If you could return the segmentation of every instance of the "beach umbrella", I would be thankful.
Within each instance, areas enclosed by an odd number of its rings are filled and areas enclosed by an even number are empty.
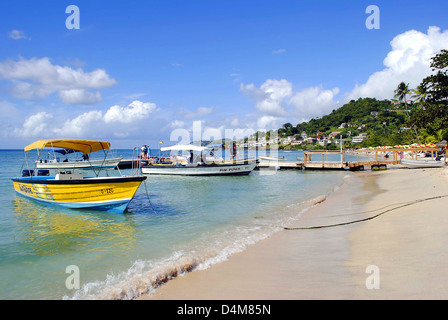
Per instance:
[[[445,140],[443,140],[439,142],[434,146],[439,147],[446,147],[447,145],[447,141]]]

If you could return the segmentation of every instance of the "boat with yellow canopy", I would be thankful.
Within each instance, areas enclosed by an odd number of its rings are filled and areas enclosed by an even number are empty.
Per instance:
[[[12,178],[15,191],[20,195],[48,204],[77,209],[91,209],[124,213],[137,190],[146,177],[138,173],[128,176],[121,175],[117,176],[110,176],[106,170],[92,168],[93,176],[88,176],[84,170],[77,172],[63,168],[57,169],[54,175],[50,175],[50,170],[37,170],[36,163],[33,169],[29,169],[27,158],[30,150],[37,150],[38,160],[44,149],[48,147],[69,149],[81,152],[85,155],[97,151],[104,150],[106,155],[111,143],[105,141],[74,139],[48,139],[37,141],[25,147],[25,160],[21,170],[23,176]]]

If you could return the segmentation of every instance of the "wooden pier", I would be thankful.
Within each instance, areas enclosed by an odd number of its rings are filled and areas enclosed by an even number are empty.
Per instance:
[[[404,153],[412,152],[412,159],[417,159],[418,152],[430,152],[432,158],[435,158],[440,148],[421,147],[419,148],[393,148],[377,149],[370,151],[371,153],[365,155],[372,157],[372,159],[361,161],[359,159],[359,152],[366,152],[365,150],[361,151],[353,151],[357,157],[356,161],[346,161],[346,150],[338,151],[325,150],[307,151],[304,152],[304,159],[303,168],[306,170],[342,170],[361,171],[365,169],[365,167],[370,167],[372,171],[379,170],[386,170],[388,165],[400,165]],[[340,155],[340,161],[328,161],[328,155]],[[319,159],[317,160],[312,160],[312,156]]]
[[[379,170],[386,170],[388,165],[399,165],[404,153],[412,152],[412,159],[417,159],[417,152],[430,152],[432,157],[435,158],[440,148],[421,148],[401,148],[377,149],[369,151],[363,150],[359,151],[355,150],[350,152],[352,155],[356,154],[356,161],[346,161],[346,150],[312,150],[304,151],[304,161],[268,160],[260,160],[256,169],[294,170],[340,170],[363,171],[366,167],[370,167],[372,171]],[[138,167],[140,159],[133,160],[129,159],[123,159],[118,166],[120,169],[125,168],[134,168]],[[360,153],[365,153],[365,156],[371,157],[371,159],[359,161]],[[328,160],[329,155],[339,155],[339,161]]]
[[[343,170],[346,168],[345,155],[345,151],[325,150],[315,150],[310,151],[304,151],[304,159],[303,166],[305,170]],[[329,155],[340,155],[340,161],[329,161],[328,158]],[[314,158],[318,157],[318,160],[311,160],[314,154]]]
[[[375,155],[375,159],[364,161],[359,161],[359,152],[355,151],[357,157],[356,161],[347,162],[346,167],[353,171],[364,170],[364,166],[370,166],[372,171],[379,170],[386,170],[388,165],[400,165],[404,153],[412,152],[412,159],[417,160],[417,156],[418,152],[430,152],[433,159],[435,158],[440,148],[421,147],[419,148],[392,148],[378,149],[374,150]]]
[[[271,160],[261,160],[258,164],[258,169],[266,169],[285,170],[289,170],[293,169],[297,170],[299,169],[301,170],[303,165],[301,162],[297,161],[289,161],[277,160],[279,161]]]

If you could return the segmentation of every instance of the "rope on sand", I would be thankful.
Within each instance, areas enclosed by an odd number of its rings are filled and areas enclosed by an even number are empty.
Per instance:
[[[422,202],[432,200],[448,197],[448,195],[441,195],[439,196],[431,197],[423,199],[411,201],[399,206],[383,211],[373,216],[357,220],[342,223],[326,225],[307,227],[300,227],[294,228],[284,227],[284,230],[305,230],[316,229],[327,228],[346,225],[362,222],[374,219],[388,212],[411,205]]]

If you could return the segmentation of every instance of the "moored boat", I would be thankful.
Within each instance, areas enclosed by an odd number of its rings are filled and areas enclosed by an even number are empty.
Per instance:
[[[111,158],[113,159],[99,160],[91,160],[73,161],[69,161],[65,162],[55,159],[48,161],[42,159],[36,163],[36,168],[40,169],[57,170],[63,170],[61,169],[68,170],[82,169],[101,168],[115,168],[120,162],[122,158]]]
[[[77,173],[71,171],[59,170],[53,175],[50,175],[50,170],[35,168],[32,170],[27,166],[26,170],[22,170],[22,176],[12,178],[15,191],[19,194],[46,204],[78,209],[89,209],[118,212],[121,213],[125,211],[140,185],[147,177],[142,175],[124,176],[120,174],[119,176],[99,176],[100,170],[93,170],[94,176],[86,176],[84,169]],[[84,155],[96,151],[109,149],[111,143],[104,141],[69,139],[53,139],[49,140],[40,140],[24,148],[27,160],[27,155],[30,150],[37,149],[39,156],[45,147],[69,148],[83,153]]]
[[[438,168],[446,166],[446,162],[439,160],[419,160],[405,159],[401,159],[401,164],[408,168]]]
[[[169,157],[163,157],[170,160],[163,163],[159,163],[156,161],[149,161],[141,166],[142,174],[176,175],[199,176],[246,175],[250,174],[254,170],[257,165],[258,161],[257,159],[247,159],[226,161],[213,155],[212,156],[204,154],[209,150],[205,147],[190,145],[178,145],[164,148],[160,151],[172,151],[176,152],[181,151],[186,151],[190,152],[190,156],[185,156],[173,155]],[[199,155],[193,152],[199,152]]]
[[[58,149],[52,148],[44,157],[42,154],[36,162],[36,169],[61,170],[90,169],[95,168],[103,168],[105,169],[117,167],[121,160],[121,158],[109,158],[109,149],[96,151],[104,151],[104,159],[92,159],[91,153],[85,154],[77,150],[69,149],[68,148]],[[65,156],[65,160],[61,160],[63,156]]]
[[[200,176],[235,175],[248,175],[254,170],[257,165],[256,161],[246,162],[227,163],[219,164],[191,164],[183,165],[161,164],[150,164],[141,168],[143,174],[179,175]]]
[[[262,160],[271,161],[275,161],[282,160],[286,159],[284,157],[280,157],[266,156],[260,156],[259,158]]]

